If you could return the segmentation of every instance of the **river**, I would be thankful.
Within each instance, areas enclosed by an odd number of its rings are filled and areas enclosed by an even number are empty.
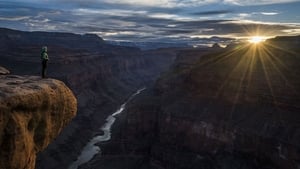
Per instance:
[[[115,116],[123,112],[123,111],[126,107],[126,104],[137,95],[141,93],[142,91],[146,89],[147,88],[142,88],[138,90],[128,98],[126,102],[121,105],[119,109],[112,114],[110,115],[106,118],[106,122],[101,128],[102,132],[103,130],[103,135],[99,135],[92,138],[85,146],[82,150],[76,161],[75,161],[70,165],[68,169],[76,169],[81,165],[90,161],[96,154],[101,153],[101,151],[100,147],[96,145],[98,143],[110,140],[111,138],[111,128],[113,125],[116,119],[116,117]]]

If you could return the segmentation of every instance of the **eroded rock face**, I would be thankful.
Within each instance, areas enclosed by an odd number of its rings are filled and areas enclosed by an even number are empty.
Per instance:
[[[41,79],[40,77],[32,76],[26,76],[7,75],[3,76],[0,76],[0,154],[0,169],[35,169],[36,153],[44,149],[60,132],[67,123],[75,116],[77,109],[77,101],[72,92],[63,82],[52,79]]]

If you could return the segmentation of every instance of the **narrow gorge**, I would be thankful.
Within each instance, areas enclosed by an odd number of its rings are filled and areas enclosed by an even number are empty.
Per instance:
[[[101,135],[97,135],[90,140],[85,146],[82,150],[81,154],[78,157],[76,161],[71,164],[68,168],[69,169],[77,169],[78,167],[87,163],[91,160],[92,160],[95,155],[101,155],[101,149],[98,144],[100,144],[102,142],[106,142],[110,141],[112,133],[111,134],[111,129],[116,120],[116,116],[123,112],[126,108],[126,104],[130,102],[134,97],[142,92],[146,88],[142,88],[138,90],[129,97],[126,102],[121,105],[119,109],[112,114],[107,117],[106,120],[105,124],[101,127],[101,131],[104,133]]]

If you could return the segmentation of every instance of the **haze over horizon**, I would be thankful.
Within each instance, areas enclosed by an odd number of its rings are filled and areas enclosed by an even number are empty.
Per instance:
[[[191,42],[196,41],[202,38],[209,38],[215,36],[226,38],[245,38],[256,35],[270,37],[285,35],[300,35],[300,0],[294,0],[218,0],[153,0],[149,1],[129,0],[42,0],[44,1],[32,0],[23,1],[17,0],[0,1],[0,27],[29,31],[69,32],[82,34],[87,33],[93,33],[98,35],[106,40],[127,41],[136,41],[141,42],[145,41],[158,42]]]

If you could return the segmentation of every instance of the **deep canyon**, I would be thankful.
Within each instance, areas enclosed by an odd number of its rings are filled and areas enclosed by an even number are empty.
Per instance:
[[[118,107],[134,92],[141,87],[151,84],[158,77],[160,73],[167,69],[170,64],[175,57],[177,50],[170,49],[143,51],[136,48],[117,46],[107,44],[98,36],[89,34],[85,35],[79,35],[68,33],[25,32],[7,29],[0,29],[0,41],[1,65],[10,70],[12,74],[25,75],[40,75],[41,70],[40,55],[41,46],[48,45],[50,60],[48,66],[48,75],[49,77],[58,79],[66,83],[74,93],[78,101],[78,110],[77,115],[48,148],[38,155],[36,168],[60,168],[65,169],[77,158],[85,144],[98,132],[106,117]]]
[[[1,65],[9,69],[12,74],[27,75],[40,75],[40,48],[44,45],[48,46],[50,59],[49,63],[48,76],[63,81],[74,93],[78,101],[78,109],[77,116],[66,126],[58,137],[43,151],[38,154],[36,169],[66,169],[80,154],[83,148],[93,136],[104,134],[99,129],[105,121],[107,116],[111,114],[137,90],[145,85],[147,89],[127,103],[126,108],[123,113],[116,116],[116,122],[112,129],[112,137],[110,141],[99,143],[101,150],[93,159],[78,168],[83,169],[101,168],[106,169],[196,169],[298,169],[300,165],[300,109],[299,105],[300,97],[300,85],[299,52],[300,37],[278,37],[266,41],[264,46],[245,44],[233,44],[224,49],[217,46],[210,48],[181,49],[175,48],[159,49],[143,51],[137,48],[117,46],[108,44],[98,36],[90,34],[82,35],[68,33],[24,32],[6,29],[0,29],[0,49]]]
[[[79,169],[99,168],[108,169],[112,168],[167,169],[193,169],[197,168],[206,169],[290,169],[299,168],[300,161],[299,146],[300,135],[299,106],[300,95],[299,90],[300,77],[299,60],[299,50],[300,36],[296,37],[279,37],[266,41],[264,45],[242,44],[231,45],[224,49],[219,48],[209,49],[189,49],[180,51],[168,72],[159,77],[155,84],[127,105],[127,109],[119,117],[117,124],[113,128],[112,140],[108,143],[101,143],[103,153],[97,156],[87,164]]]

